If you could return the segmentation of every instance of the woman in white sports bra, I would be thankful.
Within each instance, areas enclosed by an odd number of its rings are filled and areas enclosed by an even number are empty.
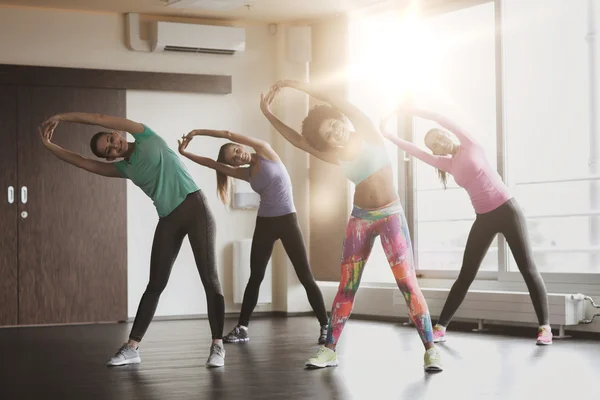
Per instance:
[[[347,176],[356,186],[352,214],[348,223],[344,242],[341,269],[341,278],[337,294],[333,302],[326,344],[318,350],[317,354],[306,362],[307,367],[319,368],[339,365],[335,349],[344,326],[351,313],[363,270],[371,251],[375,238],[379,236],[396,281],[406,300],[410,316],[416,327],[426,350],[424,358],[426,371],[438,371],[442,369],[439,354],[434,346],[431,320],[426,301],[419,287],[416,276],[409,233],[401,204],[394,188],[391,164],[384,146],[384,139],[368,117],[356,107],[345,100],[321,91],[312,84],[287,80],[276,82],[266,96],[261,96],[261,110],[274,127],[293,145],[326,162],[339,165]],[[302,124],[301,135],[274,116],[270,109],[270,105],[277,93],[284,87],[295,88],[331,105],[318,105],[311,109]],[[350,131],[345,122],[346,115],[357,132]]]

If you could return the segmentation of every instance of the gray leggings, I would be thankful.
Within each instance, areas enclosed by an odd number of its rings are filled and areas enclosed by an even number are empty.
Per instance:
[[[481,263],[497,233],[502,233],[508,243],[515,260],[527,286],[540,325],[545,325],[549,323],[548,310],[548,298],[545,285],[541,276],[533,261],[531,246],[529,242],[525,218],[516,200],[511,199],[499,207],[485,214],[478,214],[469,234],[463,258],[462,266],[458,277],[451,289],[440,316],[438,324],[446,327],[464,299],[471,284],[474,280]]]
[[[167,216],[160,219],[156,229],[152,248],[150,268],[150,277],[149,282],[140,302],[129,338],[140,343],[155,313],[159,298],[167,283],[175,260],[178,254],[184,238],[187,234],[190,242],[200,277],[205,290],[207,301],[208,317],[213,339],[221,339],[224,325],[224,299],[216,269],[215,256],[215,225],[214,218],[206,202],[206,198],[200,190],[188,195],[184,201],[172,212]]]

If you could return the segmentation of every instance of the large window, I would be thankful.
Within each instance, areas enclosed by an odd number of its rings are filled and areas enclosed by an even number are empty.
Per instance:
[[[596,15],[590,15],[592,3],[597,0],[545,0],[541,8],[539,1],[503,0],[504,119],[507,148],[507,180],[526,215],[536,263],[541,272],[600,272],[599,239],[600,184],[598,180],[599,133],[591,117],[598,118],[598,108],[591,110],[598,87],[591,74],[599,74],[600,63],[592,64],[592,57],[598,57],[598,44],[591,41],[593,32],[599,30],[600,4],[595,4]],[[518,271],[512,255],[508,259],[508,271]]]
[[[376,123],[404,95],[410,92],[417,104],[446,116],[471,133],[484,146],[490,165],[496,167],[523,209],[537,265],[543,273],[599,273],[600,268],[600,104],[598,93],[600,78],[600,3],[595,0],[495,0],[441,14],[418,18],[408,13],[388,12],[375,15],[354,15],[350,20],[350,100],[367,112]],[[405,160],[402,152],[388,143],[389,154],[396,163],[394,172],[402,178],[410,165],[413,173],[408,179],[407,192],[410,196],[412,226],[419,269],[432,277],[456,273],[460,267],[467,237],[475,216],[467,194],[450,176],[445,190],[434,169],[418,160]],[[481,267],[484,273],[497,273],[500,280],[513,276],[517,266],[502,237],[494,241]],[[363,277],[364,282],[394,282],[382,250],[377,242]],[[437,125],[415,117],[409,131],[398,132],[422,147],[425,133]],[[502,37],[496,35],[497,9],[501,10]],[[496,109],[504,113],[497,119]]]
[[[418,88],[414,90],[417,103],[451,119],[468,131],[485,147],[488,159],[492,166],[496,166],[495,40],[494,3],[487,3],[477,6],[463,9],[429,18],[423,23],[438,45],[430,51],[438,51],[434,57],[411,57],[408,61],[417,63],[434,62],[437,68],[430,70],[430,78],[437,83],[437,88],[424,93]],[[447,190],[439,180],[435,169],[419,160],[413,160],[416,183],[416,243],[419,270],[460,270],[466,240],[475,217],[469,198],[465,191],[457,186],[449,175]],[[430,129],[436,127],[435,123],[415,118],[413,125],[414,143],[424,147],[424,135]],[[498,270],[497,240],[495,240],[482,264],[481,270]]]

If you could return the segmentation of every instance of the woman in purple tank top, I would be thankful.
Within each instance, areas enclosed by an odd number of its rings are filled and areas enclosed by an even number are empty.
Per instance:
[[[242,307],[238,322],[231,332],[223,338],[224,342],[233,343],[249,341],[248,330],[251,315],[258,301],[259,290],[276,241],[280,239],[292,263],[300,282],[304,286],[310,303],[320,323],[319,343],[324,343],[327,335],[328,321],[322,294],[311,272],[303,237],[297,220],[290,177],[284,165],[277,154],[267,142],[227,131],[199,129],[192,131],[179,142],[179,151],[182,155],[199,164],[215,170],[217,175],[217,191],[223,203],[228,205],[229,195],[229,177],[248,181],[253,189],[259,194],[261,199],[252,241],[250,267],[251,273],[244,295]],[[187,146],[194,136],[209,136],[232,140],[221,147],[216,161],[210,158],[199,156],[186,151]],[[242,145],[254,148],[254,153],[247,152]]]
[[[548,298],[544,282],[534,262],[528,236],[525,218],[522,211],[497,172],[488,164],[483,147],[470,135],[445,118],[437,114],[406,105],[401,107],[381,122],[380,129],[383,135],[407,153],[436,168],[442,182],[446,187],[446,173],[452,174],[456,183],[467,191],[476,213],[476,218],[467,240],[460,272],[458,277],[451,289],[433,333],[435,342],[442,342],[446,340],[445,335],[446,327],[464,299],[486,253],[496,235],[501,232],[506,239],[519,269],[522,274],[529,291],[539,324],[537,342],[538,346],[552,344],[552,336],[548,314]],[[386,124],[390,117],[399,111],[433,121],[449,131],[432,129],[425,134],[424,142],[433,154],[426,152],[409,142],[392,135],[384,133]],[[454,140],[452,134],[458,138],[459,144]]]

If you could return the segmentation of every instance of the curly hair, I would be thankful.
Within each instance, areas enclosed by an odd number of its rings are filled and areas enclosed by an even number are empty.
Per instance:
[[[319,132],[319,128],[324,120],[331,119],[344,120],[345,116],[338,110],[328,105],[318,105],[310,109],[307,117],[302,121],[301,134],[307,141],[310,146],[319,151],[327,151],[331,149],[331,147]]]

